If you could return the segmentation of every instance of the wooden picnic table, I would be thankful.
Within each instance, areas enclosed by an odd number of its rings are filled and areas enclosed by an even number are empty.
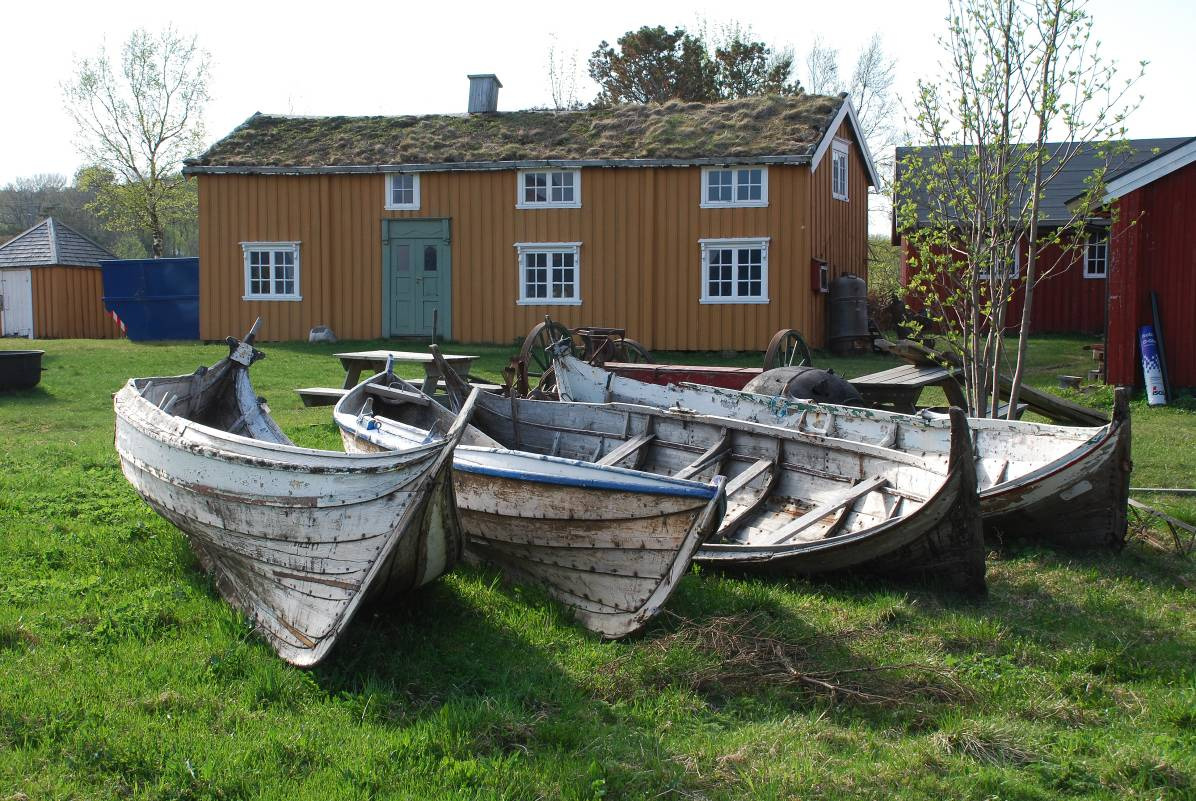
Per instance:
[[[346,374],[343,389],[350,389],[359,383],[362,372],[368,369],[377,372],[384,368],[388,358],[393,358],[394,364],[417,364],[422,366],[425,372],[425,377],[421,389],[427,394],[432,394],[441,375],[431,353],[381,350],[339,353],[333,355],[340,360]],[[442,354],[442,358],[464,379],[468,380],[471,366],[480,357],[472,355],[454,355]]]
[[[940,366],[928,366],[908,364],[851,379],[851,384],[857,388],[866,401],[877,407],[889,408],[894,411],[911,414],[916,411],[916,405],[923,389],[929,386],[941,386],[947,394],[949,402],[966,408],[961,392],[954,378],[954,371]]]

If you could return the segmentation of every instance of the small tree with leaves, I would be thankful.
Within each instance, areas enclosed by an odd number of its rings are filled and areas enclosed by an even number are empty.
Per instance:
[[[1133,105],[1125,100],[1138,75],[1119,81],[1114,64],[1102,59],[1083,0],[952,0],[947,33],[941,42],[948,59],[938,80],[919,82],[912,120],[917,136],[929,145],[900,163],[894,204],[899,227],[912,247],[910,291],[947,335],[946,342],[961,366],[964,388],[972,416],[996,416],[1000,404],[1002,376],[1012,367],[1008,414],[1013,417],[1024,372],[1035,286],[1069,265],[1092,220],[1101,214],[1104,178],[1112,162],[1125,149],[1123,120]],[[1084,193],[1068,206],[1067,218],[1044,225],[1043,199],[1048,188],[1075,165],[1078,157],[1096,157],[1097,166],[1084,180]],[[1011,355],[1006,348],[1006,329],[1018,322],[1017,346]],[[1023,303],[1019,321],[1010,319],[1010,302],[1020,293]]]
[[[195,218],[195,196],[180,173],[183,160],[200,152],[205,138],[201,115],[208,98],[209,55],[195,41],[169,28],[157,34],[141,30],[134,31],[121,48],[119,62],[114,65],[105,51],[77,62],[74,76],[63,88],[67,107],[76,125],[80,148],[91,169],[84,174],[81,187],[97,194],[92,207],[113,231],[149,232],[154,257],[163,255],[167,227],[177,223],[187,223]]]

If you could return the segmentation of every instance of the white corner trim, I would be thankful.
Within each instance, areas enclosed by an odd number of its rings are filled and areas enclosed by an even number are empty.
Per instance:
[[[1159,179],[1196,161],[1196,137],[1190,141],[1151,159],[1122,174],[1108,183],[1102,202],[1107,203]]]
[[[582,185],[580,168],[560,168],[547,167],[539,169],[522,169],[517,171],[516,190],[516,208],[529,210],[540,209],[570,209],[581,208]],[[546,173],[550,175],[555,172],[560,173],[568,172],[574,174],[574,200],[570,202],[554,202],[550,201],[529,203],[523,200],[523,177],[530,173]]]
[[[421,177],[419,173],[386,173],[384,183],[385,194],[384,201],[384,209],[400,211],[405,210],[421,210]],[[413,179],[413,202],[409,204],[396,204],[391,202],[392,196],[392,181],[395,175],[411,175]]]
[[[831,123],[811,158],[810,165],[811,173],[817,168],[823,156],[835,138],[838,130],[845,118],[850,121],[856,136],[855,144],[858,148],[863,159],[870,186],[877,187],[881,185],[874,161],[862,132],[857,116],[849,96],[844,101],[838,113]]]

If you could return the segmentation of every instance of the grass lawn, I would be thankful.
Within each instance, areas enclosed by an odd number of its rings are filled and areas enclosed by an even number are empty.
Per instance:
[[[1076,556],[1027,547],[991,554],[988,597],[980,602],[878,581],[763,581],[693,573],[645,636],[608,644],[586,634],[540,592],[503,584],[492,570],[460,569],[397,607],[363,611],[325,665],[307,672],[288,667],[220,600],[178,531],[150,511],[122,478],[113,448],[111,395],[128,377],[186,372],[222,357],[224,347],[48,340],[43,383],[34,391],[0,396],[0,799],[679,798],[1196,799],[1196,566],[1134,542],[1121,553]],[[302,445],[338,446],[328,409],[303,409],[292,390],[299,385],[339,385],[342,370],[327,353],[384,345],[352,342],[331,346],[272,344],[252,375],[285,430]],[[1192,486],[1196,479],[1196,405],[1190,398],[1164,410],[1134,402],[1135,486]],[[1077,338],[1036,339],[1032,383],[1049,387],[1058,373],[1082,374],[1090,363]],[[496,380],[512,348],[450,345],[448,351],[481,353],[481,374]],[[885,356],[818,361],[849,377],[893,365]],[[1153,499],[1187,520],[1196,519],[1193,505]],[[664,360],[719,361],[717,355],[662,354]],[[721,361],[754,365],[758,353]]]

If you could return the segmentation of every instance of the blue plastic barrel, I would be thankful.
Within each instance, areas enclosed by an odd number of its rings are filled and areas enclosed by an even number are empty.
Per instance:
[[[195,340],[199,338],[199,259],[194,257],[176,258],[113,260],[100,260],[104,291],[103,302],[108,312],[115,312],[125,326],[128,338],[135,341],[174,340]]]

